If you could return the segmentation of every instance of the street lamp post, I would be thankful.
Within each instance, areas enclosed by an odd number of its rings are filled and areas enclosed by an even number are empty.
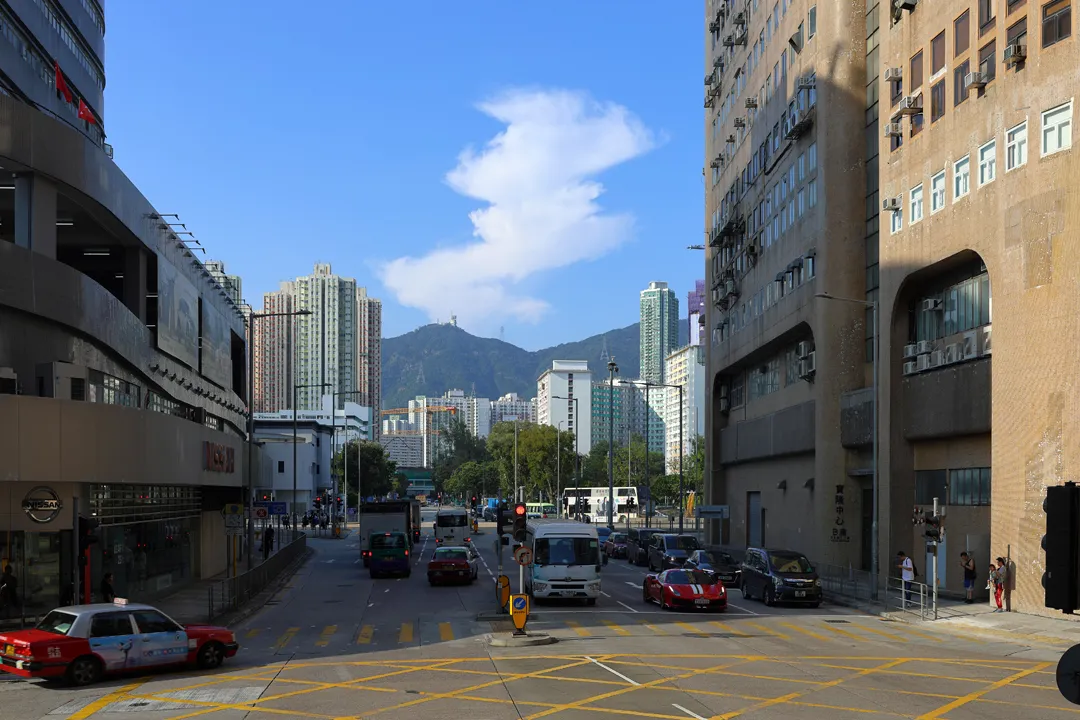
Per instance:
[[[578,444],[578,431],[581,421],[579,410],[579,398],[575,397],[552,396],[552,399],[566,400],[574,403],[574,419],[576,423],[574,427],[574,443],[576,484],[580,486],[580,458]]]
[[[557,480],[555,502],[552,504],[558,503],[561,487],[561,434],[562,426],[565,421],[559,421],[557,425],[557,453],[556,457],[557,463]]]
[[[879,590],[879,469],[879,420],[878,416],[879,388],[879,347],[880,343],[879,330],[879,306],[877,301],[839,297],[824,293],[816,293],[816,298],[859,304],[872,309],[872,340],[873,344],[872,393],[872,515],[871,538],[871,555],[872,599],[877,599]]]
[[[245,515],[249,515],[252,504],[254,474],[253,461],[254,435],[254,352],[256,321],[271,317],[293,317],[311,315],[311,310],[301,310],[299,311],[260,313],[251,312],[248,316],[249,320],[248,375],[248,447],[245,478],[246,486],[243,491],[244,509]],[[247,526],[246,541],[246,557],[247,569],[251,570],[253,566],[253,551],[254,535],[252,518],[248,517],[245,521]]]
[[[649,402],[649,385],[645,384],[645,461],[644,470],[646,489],[649,497],[646,504],[645,513],[645,527],[650,528],[651,487],[649,475],[649,456],[651,448],[649,429],[649,418],[651,409]]]
[[[679,533],[683,533],[684,525],[685,506],[684,487],[684,468],[683,464],[685,452],[684,421],[685,410],[684,403],[684,385],[661,383],[652,383],[646,382],[646,388],[651,386],[678,389],[679,395],[679,509]]]
[[[317,384],[294,385],[293,392],[293,463],[292,524],[295,528],[297,520],[295,508],[297,493],[298,461],[298,425],[297,416],[298,394],[299,389],[322,388],[330,386],[330,383],[315,383]]]
[[[608,362],[609,378],[609,471],[608,475],[609,485],[607,524],[610,530],[614,531],[614,520],[613,516],[614,506],[613,464],[614,454],[614,377],[619,369],[613,358]]]
[[[344,516],[342,522],[347,526],[348,495],[347,480],[347,458],[349,442],[349,432],[347,415],[343,413],[343,417],[345,426],[345,441],[343,451],[343,483],[342,487],[343,505]],[[334,428],[334,436],[336,440],[336,403],[337,397],[341,397],[359,395],[363,395],[364,391],[357,390],[341,392],[334,391],[332,394],[332,420]],[[372,436],[371,427],[371,422],[369,419],[369,440]],[[359,506],[359,476],[358,479],[358,508]],[[333,453],[332,451],[331,468],[333,460]]]

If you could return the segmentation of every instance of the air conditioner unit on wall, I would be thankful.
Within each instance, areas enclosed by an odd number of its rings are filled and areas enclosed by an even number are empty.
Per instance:
[[[969,360],[978,357],[978,341],[979,339],[976,331],[969,331],[964,333],[963,346],[963,360]]]
[[[905,376],[915,374],[918,370],[918,363],[914,361],[909,362],[905,362],[903,365],[903,373]]]
[[[884,126],[884,137],[903,137],[903,127],[902,123],[886,123]]]
[[[945,346],[944,359],[944,365],[953,364],[963,359],[962,346],[960,343],[953,343]]]
[[[901,210],[902,206],[902,199],[901,195],[896,197],[886,198],[882,200],[882,212],[896,212]]]
[[[917,357],[916,363],[918,372],[922,372],[930,369],[930,354],[922,354]]]
[[[904,345],[904,353],[903,355],[904,359],[911,359],[915,358],[918,354],[918,345],[914,343]]]
[[[992,326],[988,325],[982,328],[982,334],[981,355],[991,355],[991,334]]]
[[[811,380],[814,376],[816,372],[816,362],[815,351],[810,351],[807,356],[799,361],[799,375],[800,379]]]
[[[803,359],[807,357],[811,351],[811,343],[806,341],[802,341],[797,344],[796,349],[796,353],[799,359]]]
[[[922,300],[921,308],[923,312],[937,311],[942,309],[942,300],[935,298],[930,298]]]
[[[941,367],[944,363],[944,352],[941,350],[935,350],[930,353],[930,368],[936,368]]]
[[[885,68],[884,77],[885,82],[897,82],[902,80],[902,68],[900,67]]]
[[[924,340],[917,343],[917,354],[920,355],[929,354],[933,349],[933,342]]]

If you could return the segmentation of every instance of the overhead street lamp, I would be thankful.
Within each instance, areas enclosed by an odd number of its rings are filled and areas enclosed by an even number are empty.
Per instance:
[[[574,440],[576,485],[580,487],[580,458],[578,446],[578,431],[581,421],[579,409],[579,398],[575,397],[554,396],[553,394],[552,399],[566,400],[574,403],[574,419],[576,423],[574,426]],[[560,510],[560,518],[561,516],[561,508]]]
[[[872,395],[872,507],[871,552],[872,599],[878,599],[879,564],[879,480],[878,458],[879,450],[879,421],[878,417],[879,387],[879,306],[877,301],[839,297],[824,293],[815,293],[816,298],[859,304],[872,309],[872,340],[873,344]]]
[[[295,529],[297,520],[295,508],[297,493],[298,460],[297,456],[298,452],[297,446],[298,442],[298,426],[297,417],[298,391],[302,389],[321,388],[331,386],[331,383],[313,383],[315,384],[294,385],[293,390],[293,463],[292,524]]]
[[[349,436],[348,419],[345,415],[345,441],[343,453],[343,481],[342,494],[344,499],[343,506],[344,518],[343,522],[347,523],[348,498],[347,493],[347,454],[349,443]],[[332,421],[334,442],[335,446],[332,451],[331,467],[332,469],[333,455],[336,450],[336,412],[337,398],[356,395],[364,395],[365,391],[357,390],[341,392],[334,390],[332,394]],[[372,416],[369,420],[368,438],[372,440],[373,434],[371,428],[374,410],[372,408]],[[360,480],[358,476],[358,513],[360,504]],[[336,503],[333,508],[336,510]]]
[[[249,336],[248,349],[248,447],[245,478],[246,485],[244,492],[245,515],[250,514],[249,509],[253,506],[254,482],[253,455],[254,441],[254,353],[256,320],[275,317],[293,317],[311,315],[311,310],[300,310],[298,311],[259,313],[251,312],[248,316]],[[247,517],[247,545],[246,549],[247,563],[247,569],[251,570],[253,566],[253,546],[254,540],[252,519]]]
[[[613,516],[614,508],[613,462],[614,456],[614,375],[619,372],[613,356],[608,363],[609,377],[609,470],[608,478],[609,484],[607,523],[609,529],[614,532],[614,520]]]
[[[679,390],[679,509],[679,534],[683,534],[685,509],[684,484],[684,469],[683,465],[685,450],[684,419],[685,412],[684,399],[684,389],[683,385],[660,383],[653,383],[646,381],[645,385],[647,390],[650,386],[672,388]],[[652,500],[650,491],[650,505]]]

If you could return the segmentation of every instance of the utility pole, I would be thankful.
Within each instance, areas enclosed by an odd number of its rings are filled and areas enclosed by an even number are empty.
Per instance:
[[[649,529],[650,525],[649,510],[651,506],[651,488],[649,476],[649,456],[651,449],[649,426],[651,407],[649,403],[649,394],[650,386],[646,382],[645,389],[645,443],[646,441],[644,473],[647,493],[649,497],[646,502],[645,515],[645,527]]]
[[[613,517],[614,503],[613,469],[614,449],[614,376],[619,371],[613,356],[608,363],[609,377],[609,463],[608,473],[609,487],[607,519],[607,527],[614,532],[614,521]]]
[[[515,484],[514,496],[515,502],[520,502],[519,498],[520,492],[518,474],[518,421],[515,415],[514,436],[514,486]]]

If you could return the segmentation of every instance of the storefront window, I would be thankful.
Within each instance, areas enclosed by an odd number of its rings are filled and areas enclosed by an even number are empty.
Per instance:
[[[178,519],[122,525],[104,526],[99,530],[100,542],[91,550],[92,592],[95,601],[100,601],[100,583],[106,573],[113,573],[113,587],[117,596],[140,602],[148,601],[174,591],[176,587],[191,582],[195,571],[198,548],[199,518],[182,518]]]

